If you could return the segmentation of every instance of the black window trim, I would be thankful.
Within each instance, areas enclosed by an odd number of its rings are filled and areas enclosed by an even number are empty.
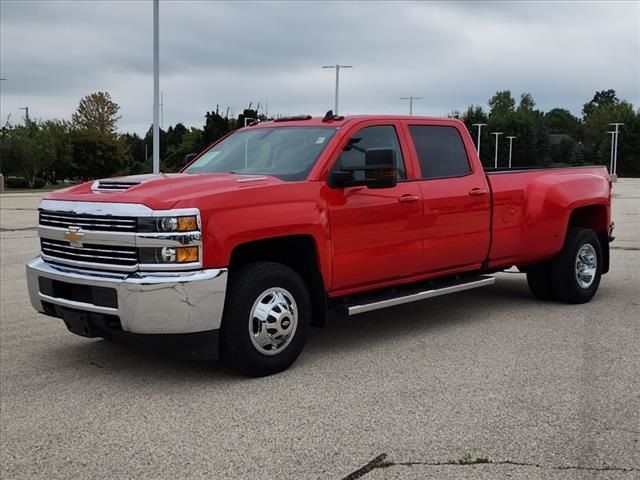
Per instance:
[[[411,123],[406,123],[407,133],[416,154],[416,159],[420,177],[414,180],[419,181],[426,181],[447,179],[462,178],[475,174],[475,169],[473,164],[470,160],[464,139],[458,128],[452,125],[421,124]],[[445,127],[454,129],[460,138],[467,159],[467,163],[469,167],[469,171],[466,174],[432,177],[422,177],[422,166],[419,159],[419,155],[412,134],[411,136],[410,126],[435,127]]]

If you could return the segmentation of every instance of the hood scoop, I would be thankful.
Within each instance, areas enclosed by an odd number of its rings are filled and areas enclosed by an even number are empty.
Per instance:
[[[125,180],[97,180],[91,185],[91,190],[95,192],[119,192],[127,190],[132,187],[138,185],[143,182],[137,181]]]
[[[125,191],[133,187],[152,180],[164,179],[169,177],[164,174],[143,174],[141,175],[135,175],[112,178],[102,179],[94,181],[91,187],[91,191],[102,193],[115,193]]]

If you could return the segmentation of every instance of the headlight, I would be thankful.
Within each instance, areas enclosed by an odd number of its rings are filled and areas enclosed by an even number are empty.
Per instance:
[[[189,247],[148,247],[140,248],[139,251],[140,263],[145,264],[169,264],[194,263],[199,261],[199,256],[198,247],[191,246]]]
[[[194,214],[190,216],[168,217],[144,217],[138,218],[138,231],[143,232],[185,232],[196,231],[198,228],[197,218]]]

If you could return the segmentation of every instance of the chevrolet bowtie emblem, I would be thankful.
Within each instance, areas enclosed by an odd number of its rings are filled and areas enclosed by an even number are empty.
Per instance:
[[[82,247],[82,241],[86,234],[82,231],[81,227],[71,226],[64,232],[64,237],[68,240],[71,246]]]

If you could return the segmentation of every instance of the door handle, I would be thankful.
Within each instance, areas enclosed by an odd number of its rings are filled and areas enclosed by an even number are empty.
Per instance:
[[[474,188],[473,188],[467,193],[471,196],[477,196],[484,195],[488,192],[486,191],[488,190],[476,187]]]
[[[413,203],[419,201],[419,196],[410,194],[406,194],[399,197],[398,196],[398,201],[401,203]]]

